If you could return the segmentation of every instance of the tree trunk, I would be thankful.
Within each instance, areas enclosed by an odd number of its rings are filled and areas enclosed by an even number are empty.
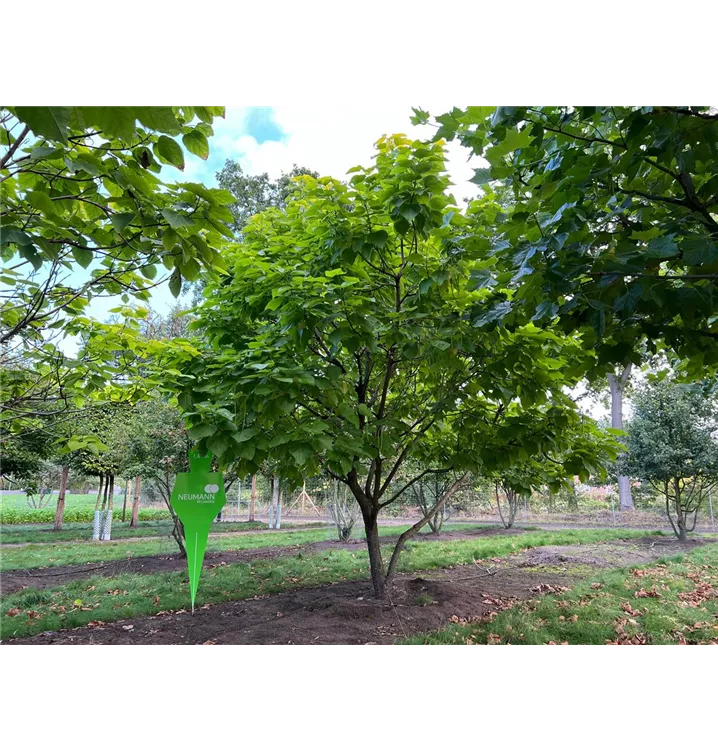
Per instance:
[[[104,483],[104,475],[101,474],[99,477],[99,486],[96,503],[95,510],[100,510],[101,506],[102,499],[102,495]]]
[[[249,514],[249,521],[254,523],[255,519],[255,512],[257,491],[256,490],[256,475],[253,474],[251,480],[251,494]]]
[[[622,408],[623,404],[623,390],[631,373],[632,365],[628,364],[618,378],[613,374],[608,374],[608,379],[611,395],[611,416],[612,428],[617,429],[623,429],[623,412]],[[630,479],[626,476],[618,474],[618,481],[619,503],[621,511],[626,510],[634,510],[634,505],[630,485]]]
[[[101,524],[102,518],[101,509],[103,494],[103,489],[104,475],[101,474],[99,478],[100,480],[93,520],[93,541],[99,541],[101,532]]]
[[[111,530],[114,501],[114,474],[110,474],[105,486],[105,497],[106,503],[103,501],[103,509],[101,512],[101,524],[100,541],[111,541]]]
[[[686,527],[686,515],[682,505],[680,481],[677,477],[674,480],[675,504],[675,508],[677,517],[678,535],[679,542],[687,542]]]
[[[369,558],[372,583],[376,597],[382,600],[386,595],[386,590],[384,568],[381,552],[376,513],[371,513],[368,517],[364,517],[364,521]]]
[[[59,493],[58,497],[54,525],[53,530],[58,531],[62,530],[62,526],[64,517],[66,491],[69,471],[69,466],[64,466],[62,470]]]
[[[180,554],[182,558],[186,558],[187,556],[186,548],[184,540],[184,527],[179,517],[175,515],[174,518],[174,524],[172,534],[180,550]]]
[[[279,482],[278,477],[272,475],[272,497],[269,516],[269,528],[276,528],[277,508],[279,500]]]
[[[131,480],[127,480],[125,484],[125,489],[123,501],[122,517],[121,518],[122,522],[125,522],[126,518],[126,512],[127,502],[130,491]]]
[[[134,494],[132,507],[130,527],[136,528],[138,524],[138,515],[141,486],[141,475],[138,475],[135,480]]]

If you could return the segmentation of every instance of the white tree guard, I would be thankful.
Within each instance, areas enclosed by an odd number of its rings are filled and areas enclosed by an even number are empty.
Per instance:
[[[111,532],[112,518],[113,510],[106,510],[103,517],[102,522],[100,538],[101,541],[111,541]]]
[[[102,520],[101,518],[102,514],[100,510],[95,510],[93,520],[93,541],[96,541],[100,539]]]

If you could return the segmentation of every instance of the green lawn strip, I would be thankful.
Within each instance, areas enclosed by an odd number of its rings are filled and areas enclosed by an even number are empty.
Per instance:
[[[52,544],[56,542],[74,541],[91,543],[92,525],[87,523],[73,523],[63,525],[63,530],[56,532],[52,530],[52,524],[32,525],[3,525],[0,529],[0,543],[5,544],[30,543],[43,544]],[[170,535],[172,530],[172,521],[143,521],[135,528],[113,522],[112,535],[113,539],[145,537],[165,537]],[[222,522],[212,526],[211,534],[266,529],[268,524],[262,522]],[[298,527],[307,528],[327,525],[322,522],[287,523],[286,529],[292,529]]]
[[[4,597],[0,608],[0,630],[3,638],[22,637],[45,631],[78,627],[93,621],[107,622],[186,608],[190,602],[186,572],[147,574],[123,574],[108,578],[97,576],[76,580],[54,588],[21,590]],[[302,553],[270,559],[204,568],[196,606],[246,598],[339,581],[365,579],[369,575],[367,553],[363,550],[328,550],[310,554]],[[401,557],[399,570],[408,572],[468,564],[475,560],[507,555],[530,547],[601,542],[643,536],[643,532],[610,529],[537,532],[521,535],[482,537],[466,540],[423,542],[410,542]],[[312,532],[295,532],[295,536]]]
[[[16,569],[65,566],[124,559],[161,554],[175,554],[178,549],[173,539],[167,538],[133,541],[89,542],[74,544],[31,544],[26,546],[0,548],[0,570],[5,571]],[[254,549],[263,547],[300,545],[336,539],[334,528],[325,525],[317,529],[303,529],[267,532],[262,534],[245,534],[234,536],[210,536],[207,551],[224,551]],[[399,534],[409,526],[384,526],[379,529],[380,536]],[[455,524],[449,530],[480,529],[485,527],[474,524]]]
[[[565,644],[645,643],[652,644],[701,643],[718,642],[718,544],[710,544],[679,557],[594,575],[567,592],[542,596],[513,606],[484,621],[450,625],[439,631],[407,639],[406,644]]]

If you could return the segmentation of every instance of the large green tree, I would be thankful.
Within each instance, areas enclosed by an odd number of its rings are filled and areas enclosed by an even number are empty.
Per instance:
[[[396,478],[406,458],[417,456],[427,464],[462,472],[484,461],[493,465],[553,449],[567,424],[580,417],[561,388],[576,381],[590,364],[591,354],[577,341],[529,323],[509,330],[491,321],[493,292],[475,285],[473,254],[461,251],[459,241],[473,220],[457,212],[448,193],[442,145],[416,142],[398,136],[380,139],[373,166],[353,169],[348,185],[330,178],[303,178],[283,211],[273,209],[253,218],[245,228],[243,243],[227,254],[230,276],[210,288],[196,323],[209,346],[177,367],[184,375],[165,379],[176,391],[193,439],[226,462],[237,460],[239,474],[253,474],[265,460],[281,467],[282,476],[299,484],[303,477],[323,471],[347,485],[362,511],[374,589],[381,597],[395,569],[402,538],[386,571],[380,550],[377,515],[426,472],[397,485]],[[584,474],[598,457],[588,452],[576,454],[567,471]],[[482,307],[489,317],[477,325],[476,310]]]
[[[283,208],[296,186],[292,179],[302,175],[318,177],[317,173],[307,168],[294,165],[289,172],[282,172],[279,178],[273,181],[266,172],[256,175],[246,174],[238,161],[227,159],[224,166],[216,175],[217,182],[220,187],[233,195],[235,201],[228,206],[233,218],[230,225],[236,236],[240,237],[244,228],[252,216],[262,212],[269,208]]]
[[[634,477],[648,482],[664,496],[668,518],[679,540],[685,541],[687,533],[695,528],[697,514],[706,494],[718,481],[718,413],[714,399],[701,386],[654,379],[637,390],[633,400],[634,414],[628,427],[626,441],[628,453],[622,457],[621,463]]]
[[[0,277],[0,336],[2,367],[3,438],[8,439],[23,432],[39,410],[40,400],[54,413],[79,406],[81,401],[109,380],[101,347],[90,356],[82,346],[72,355],[63,339],[73,336],[88,340],[87,306],[97,297],[118,296],[124,301],[148,301],[151,288],[168,281],[171,292],[178,296],[183,279],[195,280],[201,272],[216,273],[221,262],[218,250],[224,238],[233,236],[225,224],[233,219],[227,205],[235,200],[231,194],[191,182],[172,183],[175,171],[184,169],[184,150],[207,159],[213,119],[224,114],[222,107],[5,107],[0,109],[0,254],[4,265]]]
[[[718,111],[707,107],[578,107],[471,107],[437,116],[438,137],[454,137],[488,162],[488,168],[478,169],[475,180],[484,185],[511,189],[512,201],[498,219],[485,255],[492,263],[485,283],[494,285],[494,315],[508,325],[521,325],[529,319],[543,325],[557,320],[566,332],[581,331],[586,345],[597,349],[597,366],[604,372],[608,365],[639,364],[642,341],[653,351],[663,342],[691,364],[693,371],[718,362]],[[417,111],[416,121],[427,122],[428,113]],[[505,293],[507,283],[515,288],[511,296]]]

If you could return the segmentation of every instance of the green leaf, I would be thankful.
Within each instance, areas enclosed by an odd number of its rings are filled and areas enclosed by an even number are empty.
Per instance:
[[[491,179],[491,170],[488,168],[474,168],[474,175],[469,181],[473,183],[478,185],[482,185],[488,183]]]
[[[673,236],[662,236],[654,239],[649,242],[646,251],[648,257],[659,259],[664,259],[674,257],[680,252],[674,240]]]
[[[172,228],[167,228],[163,234],[162,238],[162,242],[163,246],[167,251],[171,251],[178,242],[179,236]]]
[[[190,281],[194,281],[198,277],[201,270],[199,264],[195,258],[190,258],[180,266],[183,277]]]
[[[309,445],[305,444],[301,444],[289,448],[289,452],[300,466],[304,465],[309,461],[313,454],[313,448]]]
[[[202,438],[211,436],[216,433],[217,427],[212,424],[203,424],[190,428],[187,433],[189,437],[196,441]]]
[[[30,262],[35,270],[39,270],[42,265],[42,258],[38,255],[35,247],[31,244],[29,245],[19,245],[18,248],[20,256]]]
[[[56,213],[51,199],[45,192],[39,191],[32,191],[26,194],[26,199],[29,204],[40,211],[47,216],[52,216]]]
[[[382,249],[386,245],[388,238],[388,233],[384,230],[378,230],[370,233],[369,236],[369,242],[377,248]]]
[[[207,447],[216,457],[222,457],[226,451],[228,446],[226,438],[222,435],[217,435],[207,439]]]
[[[409,222],[413,221],[420,212],[420,207],[415,204],[409,203],[405,203],[400,206],[399,211],[400,215],[406,219]]]
[[[205,135],[198,130],[194,130],[182,136],[182,140],[184,145],[190,153],[192,153],[200,157],[201,159],[206,160],[209,155],[209,144]]]
[[[73,107],[15,107],[14,111],[19,120],[28,126],[36,136],[67,143],[67,134]]]
[[[168,222],[171,228],[176,230],[185,227],[193,226],[194,223],[192,219],[183,214],[168,208],[165,208],[160,211]]]
[[[12,228],[8,229],[3,229],[1,232],[1,240],[2,244],[9,244],[11,243],[24,246],[25,245],[32,245],[32,239],[28,234],[23,231]]]
[[[135,217],[135,213],[128,213],[126,214],[115,214],[111,216],[110,220],[116,231],[120,233],[132,222]]]
[[[473,321],[473,327],[482,327],[492,322],[501,320],[511,311],[512,305],[510,301],[502,301],[495,305],[486,312],[476,317]]]
[[[238,457],[248,460],[252,460],[254,458],[256,447],[254,443],[244,442],[236,449],[236,453]]]
[[[157,267],[154,265],[147,265],[142,267],[141,267],[140,271],[145,278],[152,280],[156,277],[157,273]]]
[[[87,129],[94,127],[101,131],[106,137],[116,137],[128,144],[132,142],[135,131],[136,116],[133,108],[129,107],[78,107],[77,111],[83,127]]]
[[[255,427],[251,427],[243,429],[234,439],[237,443],[241,443],[251,439],[259,433],[259,429]]]
[[[170,291],[175,298],[179,297],[181,291],[182,283],[182,279],[179,268],[175,268],[169,280],[169,287]]]
[[[93,251],[87,248],[76,247],[72,246],[71,250],[73,257],[82,268],[87,268],[91,263],[93,259]]]
[[[173,107],[136,107],[134,110],[137,117],[144,126],[152,130],[173,135],[181,133],[181,125],[174,113]]]
[[[184,154],[179,144],[173,139],[167,136],[163,135],[159,137],[154,149],[161,159],[173,165],[183,171],[185,164],[184,159]]]

